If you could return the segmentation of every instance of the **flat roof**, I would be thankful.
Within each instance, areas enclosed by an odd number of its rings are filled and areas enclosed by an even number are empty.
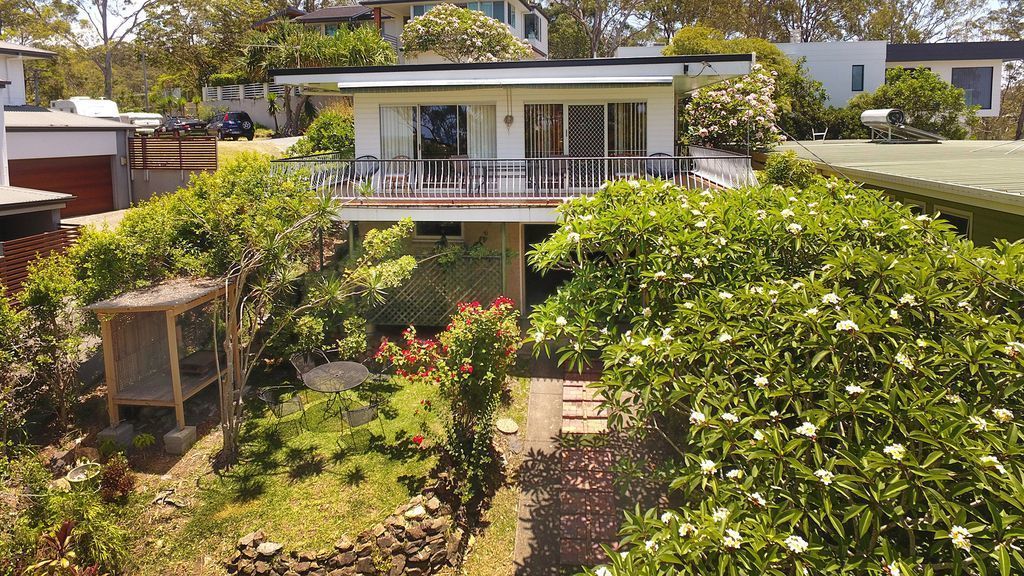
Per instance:
[[[63,204],[75,198],[73,195],[64,193],[12,186],[0,186],[0,211],[29,207],[42,207],[54,204]]]
[[[823,171],[861,181],[867,184],[912,193],[949,196],[948,200],[983,206],[995,203],[994,209],[1024,214],[1024,141],[993,141],[947,140],[936,143],[877,143],[864,140],[827,140],[808,142],[788,142],[781,146],[780,150],[791,150],[801,157],[815,162]]]
[[[100,301],[86,307],[87,309],[97,312],[133,312],[167,310],[193,302],[223,290],[225,284],[222,280],[210,278],[173,278],[148,287],[129,291],[106,300]]]
[[[705,55],[559,60],[531,60],[500,62],[411,64],[386,66],[305,68],[271,70],[270,74],[276,83],[301,85],[331,91],[346,92],[356,90],[435,87],[518,86],[627,85],[673,84],[682,89],[688,90],[728,77],[734,77],[748,73],[755,59],[753,54],[716,54]]]
[[[979,41],[971,42],[924,43],[910,44],[888,44],[886,48],[886,62],[893,62],[934,61],[945,60],[1011,60],[1024,59],[1024,41]]]
[[[52,58],[56,56],[55,52],[50,51],[28,46],[16,44],[4,41],[0,41],[0,54],[12,55],[30,58]]]
[[[135,125],[110,120],[51,110],[45,108],[33,106],[5,106],[5,120],[7,131],[11,132],[42,131],[94,131],[117,130],[135,130]]]

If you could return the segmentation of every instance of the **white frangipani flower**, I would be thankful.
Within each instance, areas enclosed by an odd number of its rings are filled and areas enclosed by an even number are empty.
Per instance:
[[[718,337],[718,342],[722,343],[726,343],[730,342],[733,338],[729,333],[725,332],[721,332]]]
[[[581,242],[581,236],[579,233],[575,232],[569,232],[567,235],[567,240],[571,241],[569,242],[577,243]]]
[[[721,415],[722,420],[731,424],[739,423],[739,417],[735,414],[731,412],[726,412]]]
[[[667,511],[662,514],[660,518],[663,524],[670,524],[673,520],[677,519],[677,515],[671,511]]]
[[[766,501],[760,493],[755,492],[748,495],[748,500],[755,505],[762,508],[766,505]]]
[[[803,231],[803,227],[799,224],[794,222],[786,225],[786,230],[792,234],[797,235]]]
[[[717,522],[724,522],[728,517],[728,509],[723,507],[719,507],[714,510],[712,516],[713,520]]]
[[[812,317],[816,316],[820,313],[819,312],[818,308],[814,307],[810,308],[808,308],[804,313],[805,316]]]
[[[914,365],[913,360],[908,356],[902,352],[898,352],[894,358],[897,363],[901,365],[908,370],[914,370]]]
[[[955,547],[966,551],[970,550],[971,546],[970,540],[971,536],[970,532],[965,528],[958,525],[954,525],[949,532],[950,539]]]
[[[795,433],[812,439],[816,437],[817,427],[813,424],[809,422],[805,421],[799,426],[794,430]]]
[[[834,479],[834,475],[831,471],[823,469],[819,469],[815,471],[814,475],[819,478],[822,484],[827,485],[825,486],[831,485]]]
[[[1013,414],[1010,410],[1003,408],[995,408],[991,411],[993,415],[997,422],[1003,423],[1007,423],[1013,420]]]
[[[983,418],[979,416],[970,416],[969,421],[975,426],[976,430],[981,431],[988,431],[988,425],[987,421]]]
[[[701,472],[705,475],[712,475],[717,471],[717,466],[715,462],[709,459],[705,459],[700,462],[700,466]]]
[[[764,388],[768,386],[769,382],[768,378],[762,375],[758,375],[754,380],[754,385],[760,388]]]
[[[906,450],[903,444],[899,443],[894,443],[883,448],[883,452],[892,459],[898,461],[902,461],[906,454]]]
[[[743,475],[743,471],[740,469],[730,469],[726,474],[726,478],[734,480],[742,479]]]
[[[629,366],[634,367],[639,365],[643,363],[642,359],[638,356],[634,355],[629,358],[628,363]]]
[[[706,423],[706,416],[702,412],[694,410],[690,412],[689,421],[692,425],[701,425]]]
[[[723,540],[723,544],[726,548],[733,549],[737,549],[741,546],[743,539],[739,532],[734,529],[727,529]]]
[[[678,531],[679,536],[685,538],[691,535],[696,533],[697,529],[693,524],[688,522],[680,525]]]
[[[910,307],[917,306],[918,302],[915,295],[910,293],[904,293],[899,300],[899,303],[902,305],[912,306]]]
[[[558,316],[555,321],[555,324],[558,326],[563,327],[567,325],[567,319],[563,316]]]
[[[783,218],[790,218],[796,215],[795,214],[791,209],[786,208],[781,211],[780,214]]]
[[[720,291],[718,294],[719,298],[723,300],[728,300],[732,298],[733,298],[733,294],[729,292],[725,291]]]
[[[848,385],[844,387],[846,391],[849,395],[854,396],[864,393],[864,388],[858,385]]]
[[[836,323],[835,328],[837,331],[850,332],[855,332],[859,331],[859,327],[854,321],[847,319],[840,321]]]
[[[791,535],[785,539],[784,544],[790,551],[796,554],[801,554],[807,550],[808,544],[802,537],[795,535]]]
[[[822,304],[836,306],[840,304],[841,298],[836,294],[831,292],[824,295],[821,300]]]
[[[612,576],[612,573],[608,567],[602,565],[595,568],[595,573],[594,571],[595,576]]]

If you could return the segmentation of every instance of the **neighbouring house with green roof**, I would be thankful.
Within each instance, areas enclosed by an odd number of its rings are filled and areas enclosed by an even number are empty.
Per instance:
[[[894,199],[928,213],[939,213],[964,235],[979,244],[987,244],[996,239],[1018,240],[1024,238],[1024,141],[958,141],[886,143],[863,140],[790,141],[779,147],[777,151],[791,150],[802,158],[812,161],[820,172],[826,175],[844,176],[870,187],[890,192]]]

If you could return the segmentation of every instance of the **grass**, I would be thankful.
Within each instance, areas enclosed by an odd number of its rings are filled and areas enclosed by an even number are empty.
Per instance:
[[[222,165],[241,154],[248,152],[254,152],[271,156],[276,158],[284,155],[284,149],[288,146],[282,146],[281,143],[273,139],[258,139],[251,141],[242,139],[237,141],[218,141],[218,163]]]
[[[147,537],[139,573],[218,573],[216,562],[229,557],[239,536],[262,528],[272,540],[285,543],[288,550],[316,550],[330,547],[342,534],[352,537],[386,517],[423,487],[436,458],[416,447],[410,438],[421,433],[431,439],[441,433],[435,415],[418,410],[422,399],[434,399],[437,390],[426,384],[392,380],[366,391],[390,400],[381,410],[384,432],[376,421],[359,429],[352,440],[335,415],[324,417],[325,397],[310,393],[306,397],[306,428],[300,427],[296,413],[279,422],[268,412],[250,420],[244,431],[242,462],[220,477],[213,474],[200,475],[191,506],[183,510],[179,518],[163,519]]]
[[[519,488],[514,482],[518,466],[522,460],[522,453],[516,454],[506,451],[509,463],[508,470],[509,482],[498,490],[483,518],[484,528],[480,533],[475,535],[475,540],[465,559],[463,574],[475,576],[510,576],[516,573],[513,556],[517,518]],[[525,436],[527,408],[530,382],[528,378],[519,378],[513,383],[511,402],[499,411],[499,418],[507,417],[516,421],[520,426],[520,439]]]

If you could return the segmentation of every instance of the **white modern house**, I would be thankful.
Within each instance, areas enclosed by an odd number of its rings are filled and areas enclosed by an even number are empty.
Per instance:
[[[885,71],[890,68],[926,68],[934,72],[943,80],[963,89],[968,103],[979,106],[978,117],[999,117],[1004,62],[1024,59],[1024,41],[1003,41],[907,44],[891,44],[884,41],[861,41],[857,42],[818,42],[778,44],[779,48],[795,60],[803,58],[810,76],[822,82],[828,94],[830,104],[841,106],[857,94],[874,91],[884,82]]]
[[[344,94],[353,99],[356,137],[354,160],[326,156],[291,159],[277,163],[283,169],[308,169],[315,182],[347,201],[339,218],[352,223],[350,235],[355,244],[368,230],[411,217],[416,223],[415,245],[428,252],[440,244],[493,249],[493,258],[481,258],[463,271],[421,269],[416,273],[434,276],[409,283],[373,321],[378,324],[436,323],[444,320],[459,300],[505,294],[528,306],[542,301],[560,279],[535,275],[525,264],[524,253],[553,230],[557,205],[567,198],[594,193],[606,180],[652,176],[695,187],[732,187],[753,181],[749,158],[716,150],[679,147],[676,126],[678,101],[695,88],[749,73],[754,60],[753,54],[728,55],[528,61],[462,64],[412,64],[378,67],[273,70],[274,82],[301,86],[305,93]]]

